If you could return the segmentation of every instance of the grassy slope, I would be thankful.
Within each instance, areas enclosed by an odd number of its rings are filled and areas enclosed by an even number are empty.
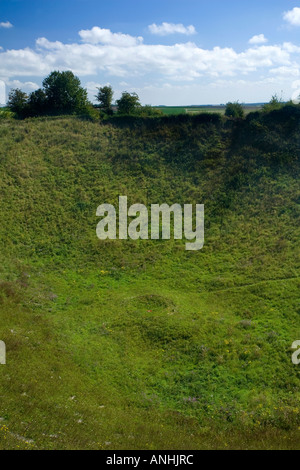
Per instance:
[[[0,448],[134,448],[299,448],[299,367],[292,365],[290,348],[293,341],[300,338],[298,293],[299,289],[297,246],[300,231],[297,227],[299,188],[297,155],[299,151],[299,115],[291,116],[282,112],[236,124],[201,123],[201,117],[142,121],[114,120],[114,124],[101,125],[72,118],[54,118],[0,123],[1,221],[0,339],[7,343],[8,364],[0,368]],[[117,203],[119,194],[128,195],[129,203],[204,203],[206,210],[206,243],[201,253],[187,253],[181,241],[99,241],[95,236],[97,206],[104,202]]]

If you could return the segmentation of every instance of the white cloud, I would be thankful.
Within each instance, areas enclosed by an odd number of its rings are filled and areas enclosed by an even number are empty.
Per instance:
[[[239,53],[231,48],[214,47],[213,49],[203,49],[190,42],[171,45],[153,45],[137,44],[133,46],[121,47],[114,45],[82,43],[65,44],[58,41],[52,42],[43,37],[36,41],[36,50],[29,49],[11,50],[0,52],[1,68],[1,74],[8,77],[27,76],[43,76],[55,69],[65,70],[70,68],[75,73],[82,76],[93,75],[103,72],[119,77],[134,76],[141,76],[150,73],[162,74],[173,79],[177,77],[182,81],[196,79],[203,75],[210,76],[232,76],[238,73],[246,74],[260,69],[264,67],[273,67],[287,66],[291,64],[291,55],[299,52],[300,48],[289,43],[273,46],[258,46]]]
[[[268,42],[268,39],[263,35],[265,34],[254,35],[249,41],[249,44],[253,45],[258,44],[263,44]]]
[[[80,30],[79,34],[83,42],[93,44],[103,44],[116,46],[121,47],[128,47],[137,45],[143,42],[143,37],[134,37],[127,34],[119,33],[113,33],[108,29],[103,29],[96,26],[89,30]]]
[[[178,34],[191,35],[196,34],[196,30],[194,26],[190,25],[186,27],[182,24],[176,24],[164,22],[160,25],[158,25],[154,23],[148,26],[149,31],[153,34],[157,35],[164,36],[171,34]]]
[[[8,21],[6,22],[0,22],[0,28],[4,28],[8,29],[13,27],[13,25]]]
[[[270,82],[263,84],[264,92],[269,83],[273,93],[275,86],[286,81],[288,76],[298,77],[298,67],[300,56],[300,47],[289,42],[274,45],[256,44],[240,52],[232,48],[217,46],[211,49],[200,48],[193,42],[178,43],[170,45],[156,44],[144,44],[140,39],[126,34],[116,33],[98,28],[90,30],[81,31],[78,42],[69,44],[58,41],[50,41],[46,38],[38,38],[35,48],[0,50],[0,78],[11,83],[22,78],[28,90],[33,89],[36,84],[32,82],[26,82],[25,76],[30,80],[34,77],[44,77],[54,70],[71,70],[82,79],[87,77],[90,96],[94,96],[97,83],[104,83],[114,77],[119,77],[118,86],[124,88],[126,81],[140,85],[142,81],[152,83],[154,79],[175,84],[168,96],[173,96],[176,102],[181,98],[177,93],[175,86],[184,87],[186,83],[191,88],[222,80],[227,82],[229,78],[239,85],[238,89],[240,93],[243,85],[240,79],[258,80],[258,73]],[[159,101],[150,99],[150,92],[145,95],[145,102],[163,102],[163,93],[158,93]],[[186,101],[191,93],[187,92],[181,97],[186,103],[194,100]],[[228,95],[234,88],[233,84],[228,90]],[[195,101],[203,102],[204,98]],[[119,85],[124,80],[124,85]]]
[[[26,88],[25,92],[26,91],[33,91],[39,88],[39,85],[36,83],[31,81],[23,82],[19,81],[21,80],[7,80],[6,83],[6,85],[12,88],[22,88],[22,89]]]
[[[21,89],[27,93],[30,93],[40,88],[38,84],[34,82],[30,81],[23,82],[19,80],[6,80],[5,82],[7,87],[10,89],[14,89],[18,88]]]
[[[294,26],[300,26],[300,8],[298,7],[296,7],[291,10],[284,12],[283,16],[284,20]]]
[[[4,78],[28,76],[42,76],[50,72],[52,68],[51,63],[54,63],[54,58],[46,57],[45,54],[41,54],[28,48],[15,50],[15,49],[4,51],[0,51],[0,59],[1,67],[0,72],[2,77]]]
[[[34,68],[39,76],[51,69],[70,69],[80,76],[95,75],[100,72],[106,72],[117,77],[140,76],[150,73],[162,74],[176,80],[186,81],[196,79],[203,75],[210,76],[232,76],[238,73],[249,73],[265,67],[272,67],[290,65],[290,56],[293,52],[288,50],[295,46],[288,44],[250,48],[238,54],[234,49],[215,47],[211,50],[199,48],[192,42],[170,45],[152,45],[138,44],[122,48],[115,45],[89,44],[66,44],[59,42],[51,42],[44,38],[37,40],[38,52],[27,49],[16,51],[10,51],[0,54],[3,69],[7,63],[7,72],[12,71],[14,75],[18,75],[17,70],[24,75],[34,75]]]

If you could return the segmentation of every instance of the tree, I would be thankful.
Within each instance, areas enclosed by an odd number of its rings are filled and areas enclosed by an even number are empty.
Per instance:
[[[28,98],[27,94],[21,90],[17,88],[18,89],[12,89],[9,94],[7,106],[12,112],[16,113],[18,117],[23,117],[26,113],[27,108]]]
[[[134,114],[141,106],[141,104],[138,95],[134,93],[123,92],[121,98],[116,102],[118,107],[118,113],[121,114],[125,115]]]
[[[81,87],[80,79],[74,75],[71,71],[63,71],[65,72],[53,71],[43,82],[44,91],[47,99],[47,106],[50,112],[59,113],[80,113],[85,112],[88,106],[87,91]]]
[[[103,86],[105,87],[101,87],[97,88],[98,90],[96,97],[100,104],[99,106],[101,110],[107,114],[113,114],[112,107],[112,101],[114,92],[111,86]]]
[[[29,110],[29,114],[34,116],[42,114],[45,114],[47,111],[47,98],[46,94],[43,89],[38,89],[30,94],[29,97],[28,104]]]
[[[227,103],[225,111],[225,116],[229,117],[238,118],[243,118],[244,116],[244,112],[243,108],[241,104],[237,102],[231,102]]]

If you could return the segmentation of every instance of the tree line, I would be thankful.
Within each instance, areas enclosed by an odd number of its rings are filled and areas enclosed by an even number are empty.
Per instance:
[[[10,90],[7,106],[18,118],[22,118],[46,115],[75,114],[80,115],[86,115],[92,117],[98,117],[100,112],[101,117],[113,115],[115,111],[120,115],[139,115],[143,116],[157,115],[161,115],[160,111],[148,105],[142,106],[139,98],[136,93],[123,92],[121,97],[113,106],[113,97],[114,93],[111,86],[106,86],[97,88],[98,92],[95,97],[97,101],[97,105],[93,105],[88,99],[87,91],[81,85],[79,78],[74,75],[72,71],[53,71],[43,80],[41,88],[27,95],[25,92],[18,88]]]
[[[18,118],[34,117],[44,115],[52,115],[71,114],[84,115],[96,119],[100,117],[104,118],[116,114],[125,116],[132,115],[145,117],[152,116],[161,116],[163,112],[148,105],[142,106],[139,98],[136,93],[123,92],[121,97],[113,105],[113,100],[114,92],[111,86],[97,87],[98,92],[96,96],[97,104],[93,105],[88,99],[87,91],[81,85],[80,79],[74,75],[72,71],[53,71],[42,81],[42,88],[32,92],[28,95],[20,89],[12,89],[9,94],[7,106]],[[226,104],[225,115],[230,118],[242,119],[244,116],[244,107],[238,102],[230,102]],[[263,106],[263,112],[269,112],[273,110],[279,109],[285,104],[276,95],[272,97],[271,101]]]

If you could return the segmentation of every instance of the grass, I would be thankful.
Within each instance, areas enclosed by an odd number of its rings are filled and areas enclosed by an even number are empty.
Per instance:
[[[73,117],[45,118],[0,122],[1,221],[0,230],[0,338],[7,344],[7,365],[0,368],[0,449],[298,449],[300,421],[299,390],[300,369],[291,362],[291,344],[300,337],[299,316],[299,230],[297,226],[299,187],[299,120],[297,108],[286,109],[268,115],[253,115],[241,122],[205,119],[189,116],[175,118],[116,120],[100,125]],[[99,241],[95,235],[97,205],[106,202],[116,204],[119,194],[128,196],[129,203],[204,203],[206,212],[205,246],[201,252],[187,253],[183,241]]]

